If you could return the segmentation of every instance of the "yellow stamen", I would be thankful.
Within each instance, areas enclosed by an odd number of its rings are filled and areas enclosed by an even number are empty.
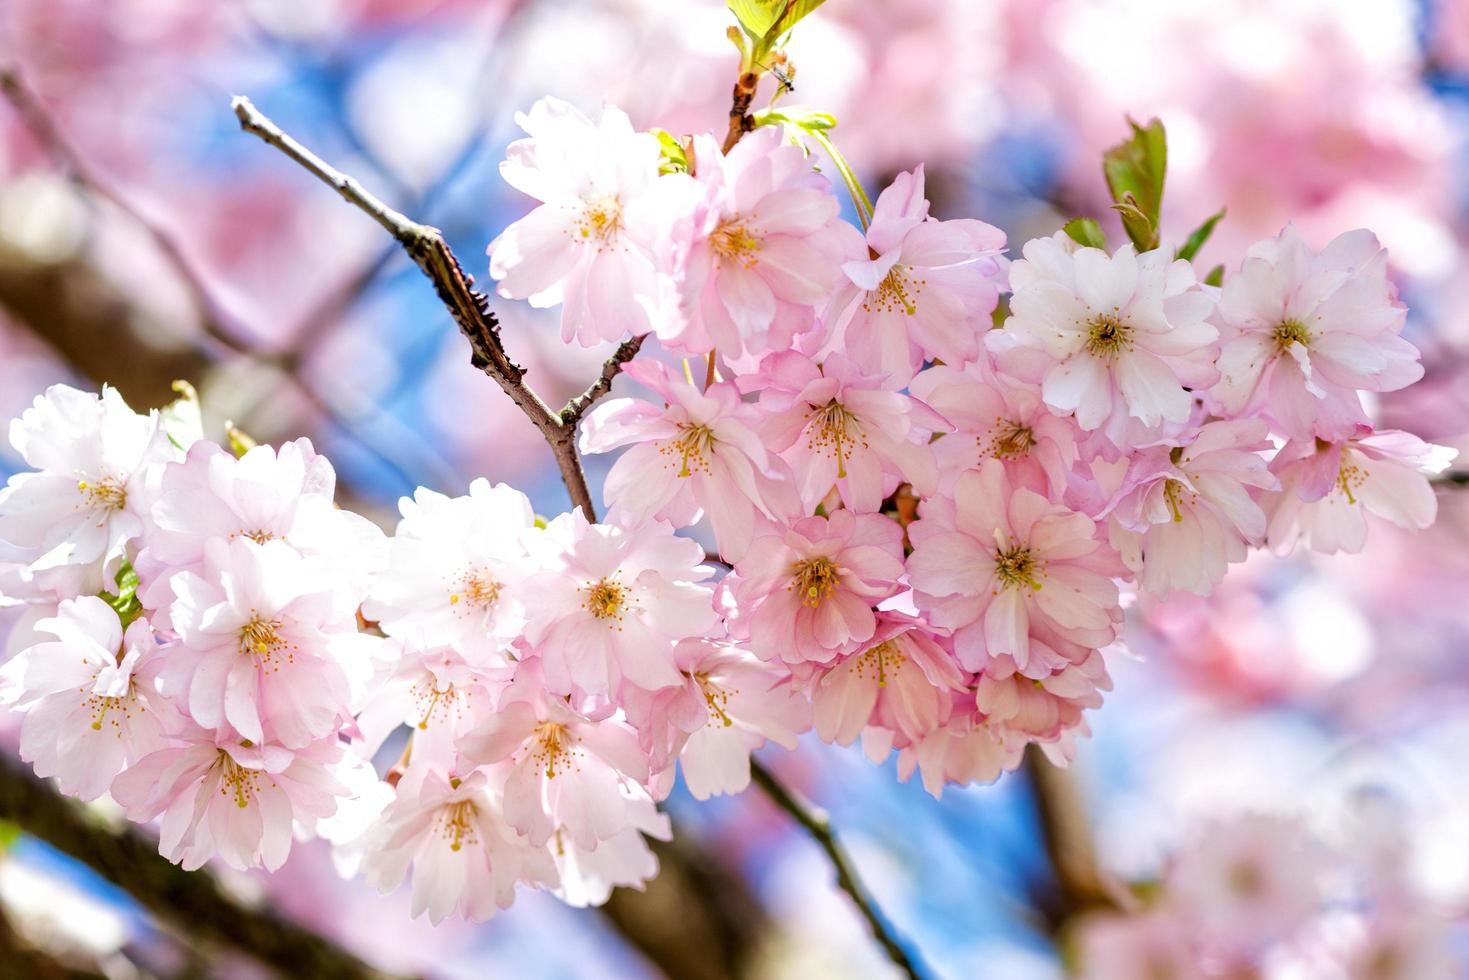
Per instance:
[[[840,568],[827,557],[801,559],[793,566],[791,588],[801,595],[803,604],[816,607],[836,589],[840,581]]]
[[[1104,314],[1092,318],[1088,324],[1088,337],[1086,343],[1086,350],[1095,356],[1110,357],[1131,348],[1132,326],[1114,315]]]
[[[691,423],[680,423],[678,427],[680,435],[661,444],[658,448],[659,455],[672,456],[677,455],[680,460],[680,468],[677,475],[681,478],[689,477],[695,472],[701,472],[708,476],[711,471],[707,454],[712,448],[714,441],[712,432],[708,426]]]
[[[838,466],[837,478],[846,478],[845,462],[850,456],[854,447],[868,448],[868,443],[859,420],[840,403],[833,400],[824,406],[814,407],[807,424],[809,450],[814,453],[825,452],[835,456]]]

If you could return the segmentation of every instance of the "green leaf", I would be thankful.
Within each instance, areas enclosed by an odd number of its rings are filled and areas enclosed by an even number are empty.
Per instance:
[[[238,458],[242,457],[250,450],[256,447],[258,442],[231,422],[226,422],[226,433],[229,447],[232,453]]]
[[[1216,226],[1226,216],[1226,210],[1222,209],[1207,219],[1190,234],[1184,244],[1177,250],[1175,258],[1191,261],[1209,238]]]
[[[758,42],[766,37],[784,11],[787,0],[727,0],[728,7],[749,37]]]
[[[1093,219],[1079,217],[1067,222],[1063,227],[1063,231],[1076,242],[1085,247],[1093,247],[1105,250],[1106,244],[1105,235],[1098,222]]]
[[[778,109],[770,108],[759,110],[752,115],[755,126],[768,125],[788,125],[809,133],[830,130],[837,125],[837,118],[830,113],[816,110],[808,106],[794,105]]]
[[[824,0],[789,0],[771,32],[771,41],[786,34],[801,20],[821,6]]]
[[[102,591],[100,595],[117,613],[125,630],[142,612],[142,606],[136,595],[139,579],[136,572],[129,562],[124,560],[115,577],[116,593]]]
[[[1144,127],[1129,119],[1132,137],[1105,151],[1103,158],[1103,172],[1116,209],[1122,213],[1124,228],[1140,252],[1158,247],[1158,235],[1167,159],[1165,130],[1160,120],[1154,118]]]
[[[1222,286],[1225,272],[1225,267],[1221,264],[1215,266],[1207,275],[1204,280],[1205,284],[1218,287]]]
[[[689,169],[686,149],[682,143],[668,131],[659,128],[655,128],[650,131],[657,139],[659,143],[661,156],[660,161],[660,173],[664,174],[676,172],[688,173]]]

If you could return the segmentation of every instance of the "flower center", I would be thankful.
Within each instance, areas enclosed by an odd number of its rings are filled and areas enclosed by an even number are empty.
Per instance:
[[[902,266],[895,265],[888,272],[875,291],[869,292],[864,300],[863,307],[865,312],[892,313],[902,313],[909,316],[915,315],[917,299],[926,283],[926,279],[909,279]]]
[[[90,728],[94,731],[101,731],[105,720],[116,730],[119,738],[123,737],[122,726],[131,718],[132,710],[137,704],[135,683],[130,680],[127,694],[121,697],[90,695],[85,702],[86,709],[94,713]],[[113,719],[107,721],[108,713],[114,713]]]
[[[885,687],[890,677],[895,678],[909,659],[901,652],[893,641],[887,640],[869,649],[856,658],[853,669],[858,677],[875,677],[879,687]]]
[[[1232,866],[1228,874],[1229,883],[1233,892],[1241,898],[1252,898],[1260,895],[1264,889],[1265,881],[1262,869],[1252,861],[1242,860]]]
[[[987,449],[986,455],[991,455],[1000,459],[1025,457],[1037,443],[1032,429],[1018,420],[1001,420],[989,435],[988,444],[984,436],[978,437],[977,441],[983,450]]]
[[[757,254],[761,247],[761,239],[748,229],[741,218],[732,218],[720,223],[710,237],[710,247],[721,260],[736,262],[746,268],[752,268],[758,261]]]
[[[449,841],[451,851],[459,852],[465,844],[472,846],[478,842],[475,827],[475,818],[477,814],[477,806],[473,801],[465,799],[444,806],[439,809],[436,820],[436,831]]]
[[[706,453],[710,451],[714,441],[712,432],[708,426],[691,423],[680,423],[678,427],[680,433],[677,437],[662,444],[657,451],[662,455],[672,456],[676,453],[682,461],[677,475],[682,478],[691,476],[696,471],[709,476],[710,468]]]
[[[93,507],[106,510],[120,510],[125,506],[127,498],[126,487],[119,481],[109,477],[95,482],[79,480],[77,486]]]
[[[1188,489],[1181,481],[1173,479],[1165,480],[1164,493],[1165,501],[1172,515],[1172,522],[1183,522],[1182,508],[1192,504],[1197,495]],[[1186,494],[1189,500],[1183,499]]]
[[[430,675],[413,686],[411,695],[422,716],[416,727],[420,730],[426,730],[435,713],[440,712],[446,719],[458,709],[461,693],[452,683],[440,690]],[[472,695],[472,691],[467,691],[462,694],[466,699]]]
[[[726,689],[712,680],[707,674],[700,673],[691,676],[699,688],[710,716],[709,724],[718,724],[728,728],[734,723],[726,711],[732,692]]]
[[[240,654],[257,656],[264,662],[270,662],[281,650],[287,650],[287,660],[292,658],[290,645],[280,634],[282,623],[275,620],[266,620],[256,616],[240,629],[238,642]]]
[[[240,766],[225,750],[219,749],[216,765],[220,770],[219,793],[224,797],[233,796],[236,805],[242,809],[248,807],[257,791],[260,775],[258,771]]]
[[[616,580],[615,576],[602,579],[586,588],[587,597],[583,605],[599,620],[615,619],[620,621],[628,595],[628,590]]]
[[[792,568],[792,589],[801,595],[803,604],[816,608],[838,586],[840,579],[840,568],[827,557],[801,559]]]
[[[1311,334],[1305,325],[1296,319],[1287,319],[1276,325],[1272,333],[1272,338],[1279,352],[1284,353],[1294,344],[1299,344],[1309,349],[1312,339]]]
[[[1088,335],[1085,349],[1094,356],[1110,357],[1130,348],[1133,328],[1115,315],[1106,314],[1093,317],[1088,324]]]
[[[546,721],[541,723],[534,729],[531,751],[529,757],[539,768],[544,767],[546,779],[554,779],[559,771],[565,771],[567,762],[571,754],[570,736],[565,726],[555,722]]]
[[[838,464],[837,478],[846,478],[845,462],[856,445],[867,449],[868,443],[859,420],[840,403],[834,399],[826,405],[814,408],[808,420],[808,448],[814,453],[824,452],[835,457]]]
[[[1036,579],[1041,563],[1037,561],[1028,547],[1017,544],[1007,547],[1002,546],[996,550],[995,561],[996,574],[1002,589],[1028,587],[1037,591],[1042,587]]]
[[[1346,496],[1348,504],[1357,504],[1353,491],[1359,489],[1366,482],[1368,475],[1363,468],[1348,460],[1347,454],[1343,451],[1341,464],[1335,486]]]
[[[605,244],[613,241],[619,236],[623,228],[621,205],[616,197],[608,196],[585,202],[583,213],[578,223],[580,238],[589,240],[594,239]]]
[[[451,605],[456,605],[463,601],[469,606],[479,610],[488,610],[496,604],[503,586],[486,571],[481,569],[472,569],[464,574],[460,581],[460,591],[450,594],[449,599]]]

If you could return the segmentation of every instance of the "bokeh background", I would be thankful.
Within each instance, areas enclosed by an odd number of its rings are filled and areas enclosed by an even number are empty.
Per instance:
[[[196,384],[212,426],[229,419],[263,442],[309,434],[339,467],[343,502],[390,526],[396,498],[421,483],[453,494],[478,475],[524,487],[545,514],[567,503],[542,441],[495,385],[468,365],[468,349],[425,281],[376,225],[236,125],[228,99],[244,93],[291,132],[410,216],[437,225],[481,279],[487,241],[529,207],[496,173],[517,112],[548,92],[593,111],[605,100],[626,108],[638,126],[723,131],[736,61],[720,0],[10,0],[0,5],[0,54],[56,126],[55,140],[36,140],[36,122],[0,101],[0,420],[15,417],[49,383],[116,384],[137,409],[164,403],[174,377]],[[789,45],[798,101],[836,114],[835,139],[874,191],[896,172],[925,162],[936,215],[990,220],[1019,243],[1081,213],[1107,219],[1098,157],[1133,117],[1161,116],[1171,137],[1164,231],[1177,239],[1220,206],[1229,211],[1198,263],[1234,265],[1247,245],[1293,220],[1313,245],[1364,224],[1381,235],[1411,314],[1406,335],[1424,351],[1425,381],[1377,405],[1382,423],[1469,450],[1469,3],[1462,0],[829,0]],[[1469,489],[1441,487],[1439,525],[1414,537],[1377,525],[1362,556],[1251,558],[1213,595],[1134,608],[1115,687],[1073,769],[1104,866],[1127,880],[1148,880],[1203,818],[1253,811],[1297,813],[1326,836],[1372,808],[1402,833],[1413,882],[1450,924],[1449,942],[1469,953],[1469,775]],[[946,977],[1058,977],[1046,919],[1055,892],[1031,787],[1023,773],[932,799],[893,771],[812,741],[766,761],[828,810],[889,917]],[[488,925],[410,922],[405,898],[337,879],[320,845],[300,847],[277,876],[226,876],[230,889],[269,902],[384,968],[439,977],[654,975],[607,918],[528,893]],[[885,966],[816,849],[755,793],[698,805],[680,790],[669,802],[687,837],[748,883],[768,914],[757,972],[777,977],[884,976]],[[27,836],[2,834],[0,909],[13,929],[67,961],[111,976],[252,975],[244,961],[211,960],[93,874]],[[551,317],[499,300],[507,346],[552,404],[585,386],[606,352],[563,349]],[[0,477],[20,463],[0,447]],[[608,461],[590,461],[595,486]]]

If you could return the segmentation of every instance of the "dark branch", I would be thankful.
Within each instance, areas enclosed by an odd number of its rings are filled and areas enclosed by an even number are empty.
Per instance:
[[[604,363],[599,377],[585,391],[569,400],[558,414],[564,425],[575,425],[595,402],[609,392],[614,381],[624,365],[633,359],[639,352],[646,336],[641,334],[624,341]]]
[[[193,940],[216,944],[243,953],[287,976],[363,980],[387,977],[329,940],[281,916],[268,907],[249,907],[227,896],[207,872],[183,870],[157,855],[156,844],[131,829],[115,832],[98,825],[79,807],[8,755],[0,754],[0,817],[24,828],[27,832],[76,859],[124,889],[153,914]]]
[[[776,806],[791,816],[807,830],[825,852],[836,871],[838,887],[850,897],[867,923],[876,939],[891,960],[910,978],[920,978],[925,975],[917,959],[907,951],[901,939],[879,912],[875,902],[864,886],[844,848],[837,839],[825,814],[790,791],[752,757],[750,765],[752,777]]]

